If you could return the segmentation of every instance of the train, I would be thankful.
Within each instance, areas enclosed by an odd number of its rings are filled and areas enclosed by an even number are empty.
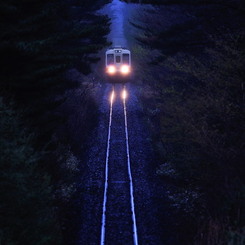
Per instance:
[[[105,54],[105,70],[106,78],[107,82],[116,83],[122,83],[129,82],[131,79],[132,72],[131,63],[131,53],[129,49],[123,47],[117,46],[119,47],[112,47],[107,50]]]

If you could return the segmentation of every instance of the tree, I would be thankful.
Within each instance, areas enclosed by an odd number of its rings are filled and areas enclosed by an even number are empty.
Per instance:
[[[101,16],[94,15],[94,4],[88,1],[82,3],[77,1],[23,1],[13,1],[7,2],[1,1],[0,5],[1,17],[0,67],[2,95],[7,96],[14,96],[19,106],[26,108],[29,114],[27,119],[32,120],[32,125],[39,125],[42,129],[46,129],[45,136],[52,135],[52,131],[55,127],[54,121],[58,122],[64,119],[49,115],[49,120],[44,116],[65,101],[64,92],[79,85],[65,76],[66,71],[71,68],[76,68],[86,75],[90,72],[90,64],[99,59],[90,55],[96,53],[100,49],[107,44],[105,36],[108,32],[108,18]]]
[[[68,114],[58,112],[58,107],[65,104],[69,90],[75,89],[84,81],[71,79],[70,74],[74,69],[85,75],[91,72],[91,64],[97,61],[96,53],[103,47],[107,45],[106,36],[109,30],[109,21],[107,17],[98,15],[94,12],[107,1],[100,0],[96,1],[59,0],[12,0],[8,1],[0,0],[0,114],[1,137],[0,142],[0,158],[1,178],[0,183],[1,207],[1,219],[0,244],[62,244],[62,237],[60,229],[61,225],[57,218],[57,204],[53,200],[55,190],[62,176],[56,176],[62,172],[59,160],[56,154],[58,142],[65,145],[62,136],[56,134],[56,141],[53,140],[56,130],[68,119]],[[80,109],[87,112],[87,102]],[[63,152],[62,160],[68,152]],[[12,107],[8,105],[14,100]],[[74,156],[72,151],[69,156]]]
[[[1,97],[0,102],[0,132],[1,136],[0,141],[0,194],[1,198],[0,215],[0,243],[5,244],[61,244],[60,228],[58,224],[56,215],[53,208],[52,187],[49,176],[45,172],[39,171],[38,162],[42,156],[40,152],[35,152],[32,142],[32,137],[28,131],[24,128],[19,115],[14,111],[10,105],[6,105]]]
[[[244,153],[244,73],[243,69],[244,63],[244,6],[242,1],[184,1],[161,1],[157,1],[159,5],[148,9],[140,20],[133,24],[141,29],[141,34],[136,38],[139,43],[153,59],[149,62],[152,67],[145,72],[150,79],[148,84],[155,94],[151,108],[146,108],[150,111],[157,112],[153,118],[159,122],[159,130],[155,129],[155,145],[162,143],[160,158],[161,166],[157,172],[165,178],[172,178],[179,188],[185,194],[176,199],[178,207],[187,198],[189,207],[194,200],[198,203],[192,211],[187,214],[190,220],[198,227],[197,231],[192,230],[193,240],[188,243],[203,244],[221,244],[229,242],[233,244],[242,244],[243,238],[244,217],[240,213],[244,204],[244,169],[243,165]],[[188,193],[189,189],[197,193],[193,199]],[[155,4],[155,1],[147,1],[147,3]],[[182,207],[182,213],[187,212]],[[184,227],[183,234],[188,229]],[[216,232],[212,231],[216,226]]]

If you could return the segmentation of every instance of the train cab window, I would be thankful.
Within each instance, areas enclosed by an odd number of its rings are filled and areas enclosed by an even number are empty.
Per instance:
[[[129,54],[123,54],[123,64],[129,64]]]
[[[118,56],[117,54],[116,59],[116,63],[120,63],[121,61],[121,56]]]
[[[107,65],[114,64],[114,54],[107,54]]]

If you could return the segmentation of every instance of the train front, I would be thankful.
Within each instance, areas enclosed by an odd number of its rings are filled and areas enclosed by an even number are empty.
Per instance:
[[[129,81],[130,80],[132,71],[131,70],[131,54],[129,50],[125,48],[117,47],[113,47],[115,48],[111,48],[106,51],[106,57],[105,61],[106,65],[106,72],[107,82],[116,83],[124,83]]]

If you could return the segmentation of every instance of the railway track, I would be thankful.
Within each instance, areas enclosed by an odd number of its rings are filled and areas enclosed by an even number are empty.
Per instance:
[[[110,107],[109,120],[105,168],[105,177],[103,201],[103,205],[101,225],[101,232],[100,245],[114,245],[121,244],[134,245],[138,245],[137,225],[136,220],[134,198],[133,180],[131,171],[129,143],[127,119],[127,106],[126,108],[127,95],[126,86],[119,85],[113,86],[110,98]]]

